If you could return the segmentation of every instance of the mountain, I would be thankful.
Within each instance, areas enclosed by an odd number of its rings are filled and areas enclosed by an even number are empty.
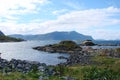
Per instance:
[[[0,42],[16,42],[23,41],[23,39],[19,39],[11,37],[4,35],[4,34],[1,30],[0,32]]]
[[[84,35],[74,31],[68,32],[61,32],[55,31],[57,32],[53,32],[45,34],[31,35],[22,35],[18,34],[10,35],[9,36],[17,38],[21,38],[25,40],[92,40],[94,39],[90,36]]]
[[[2,35],[3,37],[4,34],[1,30],[0,32],[0,37]]]

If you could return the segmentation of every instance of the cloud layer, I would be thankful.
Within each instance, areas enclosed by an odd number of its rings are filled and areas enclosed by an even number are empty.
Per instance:
[[[39,6],[45,6],[43,5],[51,4],[50,1],[46,0],[13,0],[15,1],[9,0],[1,0],[0,5],[0,30],[7,34],[41,34],[56,31],[73,31],[73,30],[87,35],[91,35],[96,39],[102,39],[100,38],[107,39],[105,38],[110,39],[114,36],[113,40],[114,39],[117,39],[120,35],[119,30],[118,32],[117,28],[120,29],[118,25],[120,25],[120,8],[116,8],[111,6],[106,8],[96,9],[78,10],[74,10],[68,11],[68,9],[54,10],[47,14],[54,16],[56,16],[57,17],[51,20],[49,19],[45,21],[40,21],[43,19],[36,19],[29,21],[31,22],[23,23],[18,23],[18,20],[22,20],[18,17],[14,16],[15,15],[26,15],[31,13],[35,15],[41,12],[39,11],[43,9]],[[116,34],[116,36],[110,34]],[[113,26],[114,28],[114,29],[112,28]],[[49,15],[48,17],[50,17]],[[114,30],[111,30],[112,29]]]

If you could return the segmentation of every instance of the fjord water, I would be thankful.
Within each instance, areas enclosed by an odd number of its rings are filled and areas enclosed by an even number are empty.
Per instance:
[[[32,47],[41,46],[49,44],[53,44],[58,42],[60,41],[55,41],[51,40],[53,41],[32,41],[16,42],[12,42],[0,43],[0,53],[2,53],[1,56],[3,58],[9,60],[13,59],[11,58],[23,60],[33,61],[37,61],[41,63],[46,63],[48,65],[55,65],[62,62],[66,62],[65,61],[64,59],[58,59],[59,56],[63,56],[68,57],[69,55],[67,54],[51,53],[39,51],[32,49]]]

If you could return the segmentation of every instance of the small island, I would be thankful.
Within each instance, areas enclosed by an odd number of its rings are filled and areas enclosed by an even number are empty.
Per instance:
[[[82,49],[80,46],[73,41],[68,40],[62,41],[57,44],[50,45],[52,44],[43,46],[34,47],[33,49],[47,52],[54,53],[72,53],[81,51]]]

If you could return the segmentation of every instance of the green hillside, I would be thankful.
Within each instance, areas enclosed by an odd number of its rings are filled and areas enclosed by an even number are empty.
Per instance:
[[[11,37],[3,35],[0,35],[0,42],[19,42],[24,40],[22,39],[20,39],[18,38],[19,39]]]

